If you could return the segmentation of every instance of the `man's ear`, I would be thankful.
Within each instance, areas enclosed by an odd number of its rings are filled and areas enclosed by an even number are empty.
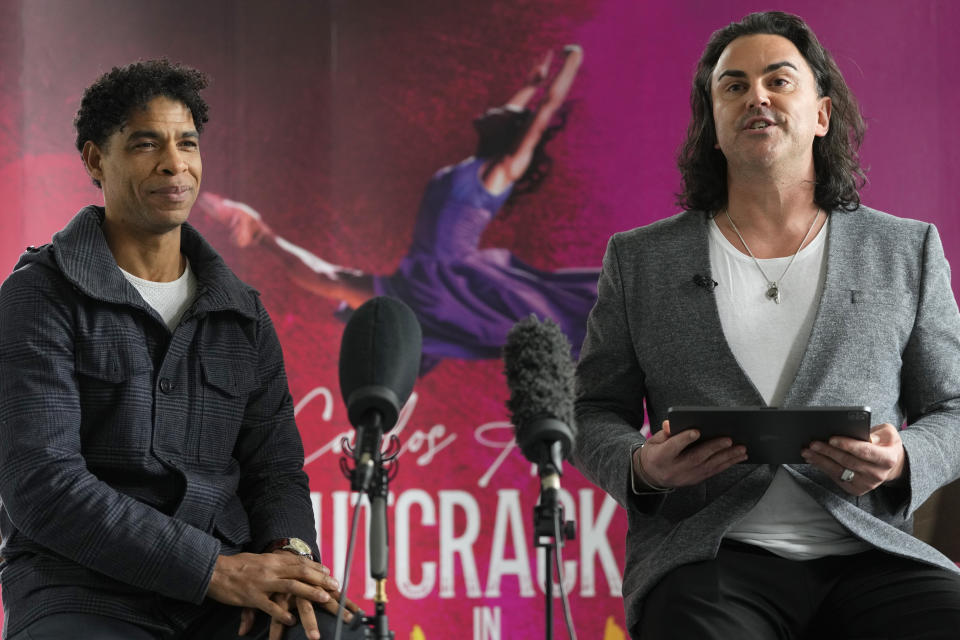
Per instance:
[[[832,107],[832,102],[830,97],[820,98],[820,103],[818,109],[818,120],[815,135],[819,137],[825,136],[829,130],[829,123]]]
[[[97,182],[102,183],[103,179],[103,173],[102,166],[103,154],[100,148],[93,142],[88,140],[84,144],[81,154],[88,175]]]

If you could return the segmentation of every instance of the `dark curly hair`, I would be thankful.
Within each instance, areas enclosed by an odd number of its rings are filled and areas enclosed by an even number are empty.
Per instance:
[[[832,57],[801,18],[787,13],[773,11],[751,14],[713,33],[698,64],[690,94],[692,115],[685,140],[678,155],[678,165],[682,175],[683,187],[676,203],[683,208],[715,213],[727,207],[727,162],[722,152],[715,148],[717,137],[713,119],[710,84],[713,71],[721,54],[732,41],[740,37],[758,34],[780,35],[791,41],[807,61],[815,78],[819,97],[831,97],[832,109],[828,134],[814,139],[813,150],[816,180],[813,201],[827,212],[836,209],[855,210],[860,204],[858,190],[865,182],[865,174],[860,165],[858,152],[864,135],[865,125],[854,97]]]
[[[199,94],[208,84],[208,77],[198,70],[170,62],[166,58],[157,60],[141,61],[121,67],[115,67],[101,76],[84,91],[79,109],[73,123],[77,132],[76,147],[81,153],[86,142],[91,141],[101,148],[113,133],[123,127],[133,109],[145,107],[152,99],[162,96],[184,103],[190,110],[198,133],[202,131],[204,125],[208,120],[208,105]],[[93,183],[99,188],[101,183],[94,178]]]
[[[533,120],[534,114],[530,109],[522,108],[499,107],[490,109],[474,120],[473,124],[479,138],[474,156],[481,158],[499,158],[512,152],[516,149]],[[512,202],[515,197],[536,191],[549,172],[554,160],[546,153],[546,146],[555,135],[564,129],[572,107],[570,102],[566,102],[558,109],[551,124],[546,128],[534,149],[530,163],[526,171],[516,182],[508,202]]]

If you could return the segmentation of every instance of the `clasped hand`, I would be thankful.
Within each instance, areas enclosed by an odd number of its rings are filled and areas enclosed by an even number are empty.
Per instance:
[[[271,617],[269,640],[280,640],[286,625],[292,625],[297,621],[289,610],[295,605],[308,638],[320,639],[313,607],[314,601],[335,615],[339,596],[339,585],[324,565],[282,550],[267,554],[240,553],[232,556],[220,555],[206,595],[220,602],[244,608],[238,633],[243,636],[252,629],[256,610],[261,610]],[[348,603],[345,620],[349,621],[359,609],[352,603]]]
[[[662,429],[647,440],[646,444],[634,454],[633,465],[634,471],[643,482],[651,487],[674,488],[695,485],[749,458],[743,445],[733,445],[731,438],[715,438],[699,443],[700,433],[695,429],[686,430],[674,436],[670,432],[669,421],[664,421]],[[872,427],[869,442],[841,436],[832,437],[829,442],[814,442],[800,453],[804,459],[833,479],[839,486],[852,495],[860,496],[883,484],[899,479],[903,473],[906,458],[899,432],[892,424],[886,423]],[[845,469],[853,472],[853,478],[847,482],[840,479]]]

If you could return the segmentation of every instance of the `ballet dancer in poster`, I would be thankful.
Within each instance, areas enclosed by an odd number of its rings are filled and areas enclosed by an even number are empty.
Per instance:
[[[544,149],[547,142],[564,126],[566,113],[563,106],[584,57],[580,47],[573,45],[564,48],[562,64],[535,110],[529,108],[549,76],[553,54],[549,51],[533,68],[523,85],[504,106],[490,109],[473,122],[480,139],[474,154],[457,164],[440,169],[428,182],[418,214],[411,247],[392,275],[375,275],[330,263],[273,232],[257,211],[245,204],[206,192],[197,203],[206,214],[229,227],[233,244],[242,247],[262,246],[282,259],[288,277],[299,286],[315,294],[340,301],[347,312],[373,296],[384,295],[401,299],[414,310],[423,328],[424,372],[444,358],[482,359],[499,358],[508,330],[520,319],[531,314],[556,321],[570,340],[576,357],[584,335],[586,318],[597,296],[598,268],[545,271],[528,265],[503,248],[479,248],[481,235],[509,198],[534,191],[548,173],[551,162]]]

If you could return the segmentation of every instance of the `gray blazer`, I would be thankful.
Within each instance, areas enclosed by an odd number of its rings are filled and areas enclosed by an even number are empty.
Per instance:
[[[639,622],[643,597],[667,572],[680,565],[714,557],[724,533],[756,504],[771,482],[778,466],[741,464],[698,485],[663,494],[636,496],[630,489],[630,449],[641,440],[645,404],[650,426],[658,431],[670,405],[764,405],[759,393],[737,362],[724,337],[713,293],[693,282],[694,275],[710,275],[707,216],[700,212],[687,212],[611,237],[599,281],[599,298],[590,316],[577,373],[577,468],[626,508],[629,523],[623,589],[628,630]],[[788,465],[786,470],[821,505],[856,536],[882,550],[955,570],[954,562],[912,536],[912,513],[939,487],[960,476],[960,315],[950,286],[949,270],[935,226],[863,208],[830,213],[826,279],[809,342],[783,406],[867,405],[873,409],[873,423],[909,424],[901,434],[909,461],[904,487],[881,487],[859,498],[846,493],[830,478],[807,464]]]

